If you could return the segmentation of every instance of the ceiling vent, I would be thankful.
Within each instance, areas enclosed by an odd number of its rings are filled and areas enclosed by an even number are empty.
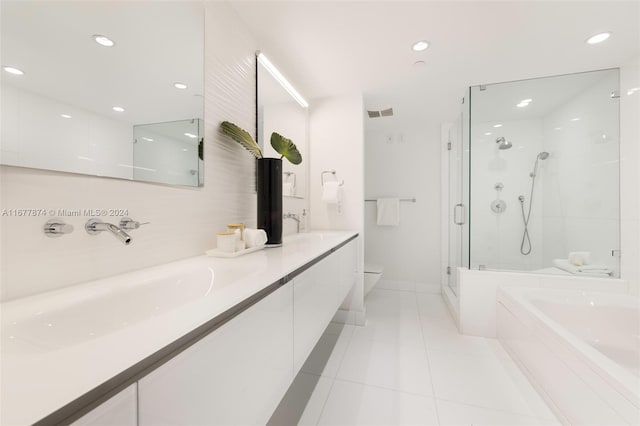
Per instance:
[[[393,116],[393,110],[392,108],[388,108],[380,111],[376,111],[368,110],[367,111],[369,118],[386,117]]]

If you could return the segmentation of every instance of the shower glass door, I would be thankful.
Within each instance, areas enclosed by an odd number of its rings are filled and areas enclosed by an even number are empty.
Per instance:
[[[462,195],[462,181],[461,176],[462,172],[461,149],[461,118],[460,116],[449,130],[448,135],[448,153],[449,183],[448,204],[449,208],[448,231],[449,246],[447,273],[448,279],[448,287],[456,296],[458,295],[457,280],[457,267],[461,266],[462,252],[462,232],[458,217],[461,213]]]
[[[448,288],[458,297],[458,284],[457,267],[469,267],[468,258],[468,214],[467,210],[468,188],[466,184],[468,177],[468,138],[466,138],[468,124],[468,92],[463,101],[463,110],[449,130],[448,135],[448,177],[449,181],[448,190],[448,282]]]
[[[470,87],[469,133],[470,151],[470,269],[514,270],[565,275],[619,276],[620,219],[619,194],[619,70],[605,70]]]

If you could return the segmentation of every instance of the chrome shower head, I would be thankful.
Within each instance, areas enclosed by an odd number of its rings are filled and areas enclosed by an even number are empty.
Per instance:
[[[540,152],[537,157],[542,160],[546,160],[549,156],[550,154],[547,152]]]
[[[496,139],[496,143],[499,144],[498,148],[499,150],[503,150],[510,149],[513,145],[503,137],[500,137]]]

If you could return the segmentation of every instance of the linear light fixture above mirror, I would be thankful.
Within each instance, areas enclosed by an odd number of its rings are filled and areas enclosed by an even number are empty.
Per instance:
[[[267,58],[262,52],[258,51],[256,54],[258,60],[265,68],[282,86],[303,108],[308,108],[309,104],[278,70]]]

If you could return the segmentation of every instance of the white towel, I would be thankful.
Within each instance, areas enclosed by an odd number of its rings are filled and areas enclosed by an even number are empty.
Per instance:
[[[290,182],[284,182],[283,185],[283,195],[286,196],[295,196],[295,186]]]
[[[554,266],[558,268],[576,275],[581,275],[586,276],[607,278],[611,277],[613,271],[606,266],[607,265],[594,265],[576,266],[570,263],[568,259],[553,259]],[[592,268],[595,266],[599,269]]]
[[[339,181],[328,181],[323,184],[323,188],[322,199],[323,202],[329,204],[340,204],[342,200],[342,188]]]
[[[377,225],[382,226],[398,226],[400,222],[400,200],[397,198],[378,198],[377,203]]]
[[[587,265],[590,264],[590,252],[570,252],[568,258],[570,263],[577,266]]]

